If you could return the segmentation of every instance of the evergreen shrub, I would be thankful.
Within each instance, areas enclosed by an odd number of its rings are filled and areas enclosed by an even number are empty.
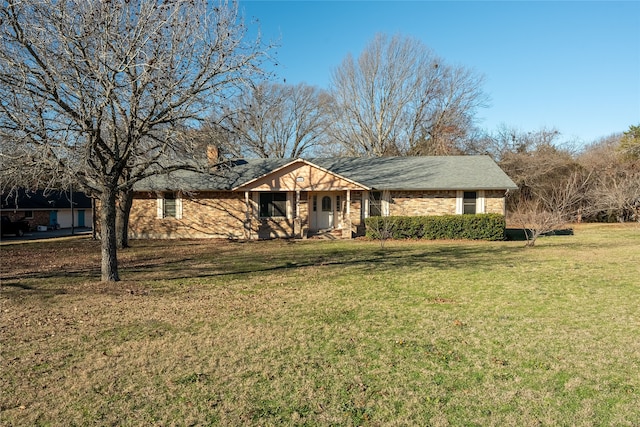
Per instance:
[[[490,240],[488,241],[504,240],[506,224],[504,216],[499,214],[484,214],[466,215],[423,216],[416,216],[370,217],[365,219],[366,236],[373,239],[378,239],[387,237],[395,239],[427,239],[431,240],[442,239]]]

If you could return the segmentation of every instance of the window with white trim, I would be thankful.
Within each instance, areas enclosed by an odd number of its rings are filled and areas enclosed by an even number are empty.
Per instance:
[[[456,214],[475,214],[484,213],[485,208],[484,203],[484,191],[480,190],[476,191],[458,191],[456,201]]]
[[[463,194],[463,214],[476,214],[477,197],[477,193],[474,191],[464,191]]]
[[[182,200],[178,192],[164,192],[159,194],[157,200],[157,219],[167,218],[171,218],[182,219]]]

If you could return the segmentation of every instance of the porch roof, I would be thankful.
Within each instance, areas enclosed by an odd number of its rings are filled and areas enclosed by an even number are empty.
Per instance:
[[[367,188],[378,190],[462,190],[466,189],[489,190],[505,190],[518,188],[514,183],[489,156],[427,156],[421,157],[341,158],[310,158],[304,162],[318,167]],[[169,191],[173,190],[194,191],[230,191],[277,172],[289,164],[296,162],[296,159],[252,159],[229,161],[226,165],[212,172],[177,171],[148,178],[140,182],[133,188],[137,191]]]

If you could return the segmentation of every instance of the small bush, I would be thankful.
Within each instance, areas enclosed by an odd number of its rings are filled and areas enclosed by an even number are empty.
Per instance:
[[[504,216],[497,214],[479,214],[471,215],[420,216],[414,217],[403,216],[391,217],[371,217],[365,219],[366,231],[366,236],[373,239],[378,239],[382,237],[379,230],[384,230],[392,239],[453,239],[486,240],[494,241],[504,239],[506,226]]]

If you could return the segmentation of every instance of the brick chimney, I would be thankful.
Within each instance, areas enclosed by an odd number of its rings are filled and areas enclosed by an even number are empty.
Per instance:
[[[217,164],[219,160],[219,150],[217,146],[213,145],[208,145],[207,148],[207,153],[208,165],[211,167],[215,167]]]

